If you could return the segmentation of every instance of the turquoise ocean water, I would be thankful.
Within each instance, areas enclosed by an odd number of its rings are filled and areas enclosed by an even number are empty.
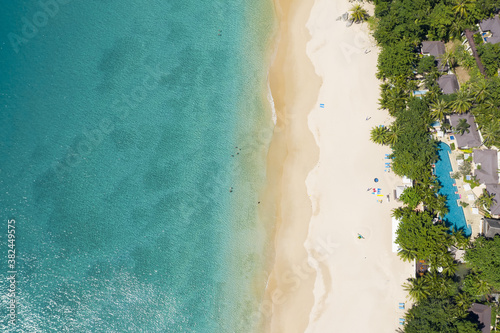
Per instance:
[[[251,332],[255,321],[242,320],[254,313],[266,284],[264,271],[273,227],[258,217],[257,204],[265,182],[265,159],[272,132],[271,109],[266,99],[269,52],[275,26],[272,1],[170,0],[18,1],[0,1],[0,159],[0,267],[1,331],[24,332]],[[7,220],[15,219],[16,322],[9,324],[9,282]]]

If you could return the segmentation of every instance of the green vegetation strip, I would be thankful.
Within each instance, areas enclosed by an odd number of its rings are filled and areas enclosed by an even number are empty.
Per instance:
[[[431,124],[437,120],[441,122],[442,131],[463,134],[470,131],[470,125],[462,121],[453,128],[446,120],[446,116],[453,113],[461,114],[469,112],[474,115],[486,146],[500,146],[500,81],[497,74],[500,63],[500,45],[484,44],[480,36],[476,36],[478,53],[488,78],[484,77],[479,71],[475,60],[462,45],[461,35],[465,29],[477,31],[477,23],[481,20],[493,16],[500,6],[494,0],[396,0],[392,1],[374,0],[375,12],[373,17],[362,14],[362,21],[366,19],[381,50],[378,60],[377,76],[382,82],[381,86],[380,107],[396,119],[389,127],[374,127],[371,131],[371,138],[375,143],[391,146],[392,170],[399,176],[407,176],[414,181],[413,187],[405,189],[401,197],[404,206],[395,210],[393,215],[401,220],[396,241],[402,250],[398,253],[402,259],[410,261],[419,260],[429,267],[428,271],[408,280],[404,286],[415,303],[406,315],[406,323],[399,331],[408,333],[419,332],[480,332],[481,326],[468,310],[473,302],[485,302],[492,292],[500,290],[500,238],[488,240],[481,237],[472,243],[459,231],[451,232],[439,218],[447,213],[446,198],[437,194],[440,187],[430,167],[437,160],[437,143],[431,136]],[[438,60],[467,79],[456,93],[444,95],[437,82],[442,73],[437,66]],[[419,45],[426,40],[450,42],[445,53],[439,58],[419,55]],[[465,250],[466,269],[464,274],[457,274],[457,263],[450,251],[451,246]],[[486,191],[476,202],[481,211],[487,211],[491,199]],[[464,177],[472,171],[467,166],[458,171],[460,177]],[[413,96],[414,90],[427,90],[426,94],[418,98]],[[471,184],[476,185],[476,181],[472,179]],[[451,149],[456,150],[453,143]]]

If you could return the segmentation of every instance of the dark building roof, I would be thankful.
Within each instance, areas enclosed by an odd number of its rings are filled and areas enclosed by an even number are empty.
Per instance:
[[[450,94],[454,93],[459,90],[459,85],[456,77],[453,73],[448,75],[444,75],[440,77],[437,81],[440,87],[444,94]]]
[[[498,15],[497,15],[493,18],[492,18],[484,20],[479,24],[482,31],[489,31],[493,35],[490,37],[486,37],[486,42],[494,44],[500,42],[500,20]]]
[[[483,231],[484,237],[488,238],[492,238],[496,235],[500,235],[500,220],[494,219],[484,218],[483,221]]]
[[[500,185],[496,184],[486,184],[486,189],[490,194],[494,194],[494,200],[493,204],[490,209],[492,214],[495,215],[500,215]]]
[[[475,123],[474,118],[470,113],[466,113],[464,114],[454,114],[450,115],[450,122],[453,127],[456,127],[458,124],[460,119],[465,119],[470,126],[469,128],[469,132],[465,131],[463,135],[456,133],[455,135],[457,142],[458,148],[469,148],[478,147],[482,144],[477,127]]]
[[[498,169],[498,164],[497,151],[490,149],[483,150],[475,149],[473,152],[473,159],[475,164],[481,164],[481,168],[474,171],[476,177],[481,183],[486,184],[499,184]]]
[[[467,29],[465,29],[465,35],[469,44],[472,54],[481,73],[486,79],[487,76],[486,71],[484,66],[482,63],[478,53],[477,50],[473,36],[474,34],[471,30]]]
[[[443,42],[439,41],[423,41],[422,44],[422,52],[425,54],[429,54],[434,56],[437,57],[445,53],[445,45]]]
[[[425,41],[421,43],[423,44],[421,49],[423,54],[430,55],[434,56],[436,58],[438,70],[443,71],[447,71],[448,67],[446,63],[444,65],[441,60],[440,56],[445,53],[445,45],[443,42],[439,41]]]
[[[478,320],[482,325],[483,323],[483,327],[481,331],[483,333],[490,333],[491,331],[491,307],[486,305],[475,303],[474,302],[469,310],[478,316]]]

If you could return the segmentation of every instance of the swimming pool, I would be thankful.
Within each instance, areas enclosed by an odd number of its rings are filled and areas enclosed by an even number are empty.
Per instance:
[[[471,236],[471,230],[467,225],[463,209],[458,203],[459,195],[455,193],[457,189],[455,185],[455,179],[451,178],[450,173],[452,170],[449,154],[451,150],[447,144],[440,142],[438,145],[439,160],[435,163],[435,173],[439,182],[442,187],[438,192],[438,193],[447,197],[447,205],[449,212],[442,218],[451,229],[462,230],[466,236]]]
[[[414,96],[421,99],[423,95],[424,96],[428,91],[426,90],[416,90],[418,91],[413,91]]]

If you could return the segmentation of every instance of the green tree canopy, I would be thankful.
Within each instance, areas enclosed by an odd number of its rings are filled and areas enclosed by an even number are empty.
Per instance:
[[[428,73],[433,71],[437,71],[436,62],[436,60],[434,56],[424,56],[419,59],[417,69],[417,73],[421,74]]]
[[[405,41],[400,41],[394,44],[384,47],[378,57],[378,69],[377,78],[382,79],[395,79],[399,77],[408,77],[412,75],[413,69],[417,63],[417,59],[414,47],[409,43]]]
[[[448,248],[453,242],[452,236],[448,233],[449,228],[442,224],[433,224],[432,220],[432,216],[428,211],[420,212],[414,211],[407,207],[402,209],[401,220],[399,227],[396,233],[396,242],[401,248],[414,253],[416,258],[425,259],[429,259],[431,263],[442,262],[441,257],[448,256]]]
[[[455,100],[451,103],[452,110],[453,109],[458,113],[460,114],[465,113],[472,107],[472,99],[467,91],[466,91],[462,89],[456,94]]]
[[[488,122],[481,128],[481,132],[484,140],[483,144],[488,147],[490,147],[499,143],[500,141],[500,121],[499,119],[495,119],[489,122]]]
[[[497,76],[497,72],[500,67],[500,44],[483,43],[478,46],[477,49],[479,55],[482,63],[485,67],[486,73],[489,77]]]
[[[401,40],[406,40],[412,42],[419,41],[424,39],[428,29],[428,24],[427,20],[429,11],[431,6],[431,1],[427,0],[402,0],[398,1],[391,1],[386,4],[381,5],[381,9],[377,10],[378,4],[375,11],[381,19],[374,35],[377,41],[382,45],[386,46],[395,44]]]
[[[441,99],[438,99],[435,103],[431,104],[431,116],[435,119],[440,121],[441,122],[443,121],[446,115],[450,113],[450,109],[448,104],[445,100]]]
[[[403,80],[390,80],[390,82],[381,84],[380,88],[381,92],[381,97],[379,100],[380,107],[387,110],[391,115],[395,115],[399,110],[406,108],[406,102],[409,96],[409,93],[407,89],[406,85]]]
[[[486,282],[496,289],[500,290],[500,237],[498,235],[492,239],[487,239],[483,237],[479,237],[472,243],[472,247],[468,248],[465,253],[465,260],[470,268],[477,273],[478,278]]]
[[[428,35],[429,39],[436,40],[448,40],[450,33],[451,28],[454,20],[454,14],[450,6],[445,4],[441,2],[436,5],[431,12],[429,16],[430,29]]]
[[[471,298],[476,299],[480,299],[485,295],[489,294],[491,290],[491,285],[486,281],[481,279],[477,273],[471,273],[466,276],[463,281],[462,286],[463,292],[467,294],[467,295],[471,295]]]
[[[400,200],[410,208],[413,209],[418,206],[419,203],[422,202],[422,198],[417,188],[413,187],[407,187],[403,192],[400,198]]]
[[[412,179],[417,180],[425,178],[430,176],[430,165],[437,159],[437,144],[429,135],[428,127],[432,120],[429,109],[425,102],[417,98],[411,98],[408,104],[408,108],[400,111],[395,122],[400,132],[397,142],[392,146],[394,155],[393,165],[393,171],[400,176],[406,176]]]
[[[404,328],[404,333],[480,333],[478,325],[474,322],[472,318],[468,317],[460,312],[459,307],[453,298],[440,298],[430,297],[418,303],[411,308],[406,316],[407,322]]]

